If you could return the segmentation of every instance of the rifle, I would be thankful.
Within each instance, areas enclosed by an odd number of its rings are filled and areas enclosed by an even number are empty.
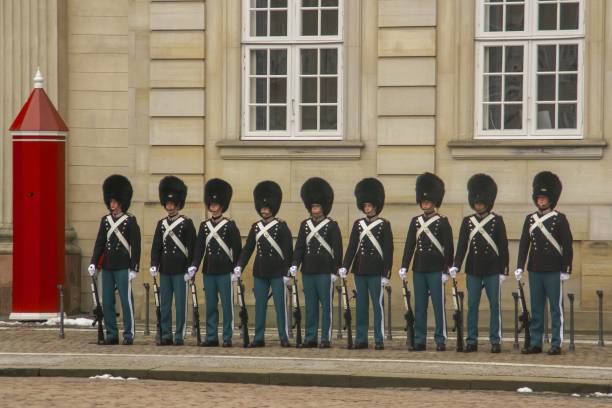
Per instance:
[[[415,345],[415,331],[414,327],[415,321],[415,316],[413,310],[411,306],[411,293],[407,287],[407,283],[404,278],[402,281],[402,288],[404,300],[406,311],[404,317],[406,321],[406,325],[405,330],[407,334],[407,343],[410,347],[410,349],[414,349]]]
[[[454,325],[453,329],[457,334],[457,340],[456,351],[460,352],[463,351],[464,346],[463,331],[463,292],[458,291],[456,279],[452,278],[452,293],[454,301],[454,306],[455,310],[453,315]]]
[[[99,296],[96,279],[95,275],[90,278],[92,279],[91,286],[92,295],[94,303],[93,315],[94,319],[92,326],[97,325],[98,332],[97,343],[99,345],[104,343],[104,328],[103,323],[104,315]]]
[[[344,306],[344,319],[345,327],[344,327],[347,332],[347,349],[353,349],[353,345],[352,326],[351,328],[352,320],[352,316],[350,306],[350,299],[347,288],[346,283],[346,279],[341,278],[342,288],[342,294]]]
[[[199,307],[197,297],[197,292],[194,278],[190,282],[190,287],[192,296],[193,312],[193,326],[195,330],[196,338],[196,344],[200,347],[201,341],[200,319],[199,312]]]
[[[519,334],[524,328],[525,333],[524,336],[524,348],[526,349],[530,347],[530,326],[531,320],[529,312],[527,306],[525,297],[524,292],[523,284],[518,280],[518,286],[520,303],[521,307],[521,314],[518,320],[522,323],[518,330]]]
[[[159,288],[157,282],[156,277],[153,277],[153,281],[154,297],[156,308],[156,321],[157,319],[156,326],[157,331],[156,334],[156,342],[159,346],[163,343],[161,323],[161,318],[160,299]]]
[[[302,318],[301,313],[297,283],[297,278],[293,277],[291,286],[291,290],[293,307],[293,315],[294,321],[293,326],[296,330],[296,337],[295,335],[296,343],[296,347],[301,347],[302,345],[301,322]]]
[[[248,325],[248,313],[245,302],[244,293],[245,288],[242,281],[239,277],[236,281],[238,293],[238,298],[240,309],[239,313],[240,323],[239,327],[242,333],[243,347],[247,348],[250,342],[249,338]]]

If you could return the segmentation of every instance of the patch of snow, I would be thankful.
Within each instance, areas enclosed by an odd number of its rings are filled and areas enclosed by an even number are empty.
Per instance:
[[[571,395],[571,396],[576,397],[580,397],[580,394],[574,393],[572,394]]]
[[[531,393],[534,391],[531,388],[527,387],[522,387],[517,389],[517,392],[522,393]]]
[[[92,327],[94,320],[87,318],[78,318],[74,319],[66,318],[64,320],[64,326]],[[54,326],[60,324],[60,317],[55,317],[47,320],[43,325],[48,326]]]
[[[89,379],[98,380],[104,380],[125,381],[131,381],[138,380],[137,378],[133,377],[128,377],[127,379],[120,376],[113,376],[110,374],[105,374],[101,375],[98,375],[89,377]]]

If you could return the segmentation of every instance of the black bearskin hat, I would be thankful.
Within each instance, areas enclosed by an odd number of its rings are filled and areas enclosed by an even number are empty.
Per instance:
[[[227,182],[218,178],[214,178],[207,181],[205,185],[204,192],[204,201],[207,208],[210,207],[211,204],[216,203],[220,205],[222,209],[222,213],[226,211],[230,204],[233,192],[231,185]]]
[[[424,200],[428,200],[434,203],[435,206],[439,208],[442,204],[445,191],[444,183],[437,175],[427,172],[425,172],[417,177],[416,184],[416,203],[419,204]]]
[[[537,196],[545,196],[549,198],[550,202],[550,208],[556,207],[558,201],[562,190],[562,184],[557,175],[549,171],[543,171],[536,175],[533,180],[533,193],[532,198],[535,204]]]
[[[133,193],[132,185],[126,177],[122,175],[112,175],[105,179],[103,186],[103,195],[105,204],[110,210],[110,203],[111,199],[114,199],[120,203],[123,212],[127,212],[130,206]]]
[[[479,173],[472,176],[469,180],[467,185],[468,193],[468,200],[471,207],[474,208],[475,203],[479,202],[485,204],[489,212],[493,207],[496,199],[497,191],[497,186],[493,178],[486,174]]]
[[[187,194],[187,187],[182,180],[174,176],[166,176],[159,182],[159,197],[161,205],[165,207],[167,202],[173,202],[177,207],[179,211],[184,207]]]
[[[355,188],[354,194],[356,198],[357,206],[362,212],[365,203],[371,203],[376,209],[377,214],[381,214],[385,201],[385,192],[383,184],[377,178],[365,178],[358,182]]]
[[[253,192],[255,207],[259,215],[262,208],[266,207],[270,209],[274,217],[277,214],[280,208],[282,201],[282,191],[280,186],[275,181],[263,181],[257,184]]]
[[[318,177],[313,177],[305,181],[300,190],[301,198],[307,210],[310,212],[313,204],[317,204],[321,205],[324,215],[327,216],[331,211],[334,198],[334,191],[327,181]]]

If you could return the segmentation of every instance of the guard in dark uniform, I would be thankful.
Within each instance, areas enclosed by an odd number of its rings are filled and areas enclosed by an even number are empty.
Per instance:
[[[159,182],[159,196],[160,202],[167,212],[168,216],[158,221],[152,242],[150,274],[155,277],[160,272],[161,334],[160,345],[183,345],[186,331],[188,288],[187,281],[193,277],[187,269],[191,264],[193,258],[196,235],[195,228],[192,220],[178,212],[184,208],[187,194],[187,188],[183,181],[174,176],[166,176]],[[176,330],[173,339],[172,326],[172,302],[174,297],[176,308]]]
[[[555,210],[558,201],[562,190],[562,183],[556,175],[546,170],[536,175],[533,181],[533,193],[532,197],[538,211],[526,216],[519,245],[517,267],[515,274],[517,280],[521,279],[525,262],[527,266],[531,299],[531,345],[521,351],[525,354],[536,354],[542,352],[542,341],[545,306],[546,299],[548,299],[551,314],[552,330],[551,347],[547,354],[554,355],[561,354],[561,347],[563,336],[562,282],[569,279],[571,273],[573,257],[573,240],[569,224],[565,215]]]
[[[413,280],[415,304],[415,346],[413,351],[422,351],[426,349],[427,319],[428,298],[431,297],[435,318],[435,328],[434,339],[437,351],[444,351],[447,337],[445,309],[444,283],[449,279],[448,270],[452,265],[453,259],[453,239],[451,226],[447,218],[437,212],[442,203],[445,191],[444,183],[438,176],[427,172],[420,175],[416,181],[416,201],[424,213],[415,217],[411,220],[407,235],[401,268],[399,274],[402,279],[406,278],[407,271],[412,259]]]
[[[282,347],[289,347],[286,302],[286,285],[289,280],[289,270],[293,257],[293,245],[291,233],[285,221],[275,217],[279,210],[282,200],[282,191],[279,185],[272,181],[262,181],[255,187],[253,195],[256,210],[262,219],[252,225],[245,245],[234,272],[238,278],[254,251],[257,251],[253,266],[254,282],[254,291],[256,304],[255,329],[255,335],[250,347],[265,347],[264,337],[268,297],[271,288],[275,307],[278,332]]]
[[[91,276],[95,275],[97,266],[101,266],[102,274],[104,324],[106,328],[106,336],[104,344],[109,345],[118,344],[119,339],[116,319],[115,298],[115,286],[118,290],[122,305],[123,321],[123,345],[132,345],[135,333],[134,326],[134,312],[132,286],[132,282],[135,278],[139,269],[141,239],[140,230],[135,216],[127,212],[130,206],[133,192],[131,184],[127,178],[121,175],[111,175],[103,182],[103,193],[104,201],[110,213],[102,217],[91,260],[88,270]]]
[[[349,267],[354,275],[356,290],[356,330],[355,349],[368,348],[369,305],[368,294],[371,298],[374,314],[374,330],[375,350],[384,350],[384,326],[383,287],[390,284],[390,276],[393,258],[393,239],[390,222],[379,216],[384,206],[385,198],[384,187],[380,181],[374,178],[365,178],[356,185],[354,192],[358,208],[365,214],[364,218],[356,220],[353,226],[342,266],[339,270],[340,277],[345,278]]]
[[[497,193],[497,185],[491,177],[485,174],[476,174],[468,180],[468,201],[475,213],[464,218],[460,230],[458,243],[453,266],[449,271],[450,276],[454,279],[462,264],[467,252],[467,257],[465,269],[468,298],[468,333],[465,352],[477,352],[478,336],[478,314],[482,290],[484,286],[489,302],[490,310],[490,331],[491,353],[501,353],[501,335],[502,331],[501,322],[500,289],[501,283],[507,278],[509,261],[508,246],[505,224],[501,216],[492,212]]]
[[[289,271],[293,277],[297,274],[297,268],[301,266],[303,288],[304,286],[306,322],[305,340],[301,347],[309,348],[317,346],[317,342],[319,322],[319,304],[322,310],[321,342],[320,348],[330,348],[332,320],[332,297],[338,269],[341,265],[342,259],[342,239],[340,230],[337,222],[328,217],[333,205],[334,193],[332,188],[326,180],[316,177],[306,180],[301,189],[301,197],[304,204],[311,217],[301,223],[295,248],[292,265]]]
[[[231,201],[233,191],[231,185],[223,180],[216,178],[208,181],[205,186],[204,193],[204,201],[211,217],[200,224],[193,262],[189,270],[190,274],[194,274],[202,261],[203,282],[206,301],[206,339],[202,342],[201,347],[215,347],[219,345],[218,332],[219,315],[218,308],[218,301],[220,297],[223,313],[223,347],[231,347],[234,321],[232,281],[235,280],[233,269],[240,255],[242,247],[240,232],[234,221],[222,215],[227,210]]]

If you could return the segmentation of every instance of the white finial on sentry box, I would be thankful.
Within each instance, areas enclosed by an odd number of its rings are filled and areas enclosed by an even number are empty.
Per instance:
[[[33,79],[34,81],[34,88],[43,88],[43,85],[44,79],[42,75],[39,67],[38,66],[37,71]]]

